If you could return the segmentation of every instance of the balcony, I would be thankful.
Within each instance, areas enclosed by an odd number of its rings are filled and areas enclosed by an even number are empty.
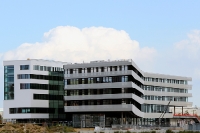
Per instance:
[[[131,98],[138,102],[138,103],[143,104],[144,102],[144,100],[140,97],[134,94],[130,93],[124,93],[120,94],[108,94],[92,95],[85,95],[69,96],[64,96],[64,100],[66,101],[71,100],[92,100],[107,99],[120,99],[127,98]]]
[[[138,108],[131,104],[120,104],[116,105],[91,105],[75,106],[65,106],[64,108],[66,113],[67,112],[114,112],[129,111],[133,112],[133,113],[139,117],[143,117],[144,115],[145,114],[138,109]]]
[[[134,88],[143,93],[144,93],[144,90],[132,82],[116,82],[112,83],[101,83],[85,84],[69,85],[65,85],[65,90],[80,89],[92,89],[96,88],[94,89],[110,88]]]

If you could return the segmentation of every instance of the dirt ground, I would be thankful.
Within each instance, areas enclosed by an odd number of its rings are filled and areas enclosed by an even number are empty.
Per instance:
[[[81,130],[84,131],[94,131],[94,128],[74,128],[75,131],[78,132]]]
[[[74,128],[70,127],[62,126],[57,125],[59,126],[55,126],[49,127],[39,126],[35,124],[17,124],[7,123],[7,124],[1,127],[0,129],[0,133],[5,133],[9,132],[13,133],[11,132],[18,133],[23,133],[21,132],[26,133],[48,133],[61,132],[65,131],[63,132],[75,132]]]

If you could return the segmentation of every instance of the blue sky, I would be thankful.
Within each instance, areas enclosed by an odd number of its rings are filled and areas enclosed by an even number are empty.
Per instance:
[[[21,44],[26,43],[33,44],[44,41],[44,34],[50,30],[59,26],[71,26],[80,29],[94,27],[114,28],[117,32],[122,30],[126,32],[132,40],[136,40],[138,42],[141,49],[145,47],[152,48],[156,51],[151,63],[147,64],[138,61],[139,67],[146,69],[143,71],[148,71],[186,76],[191,76],[193,79],[193,97],[191,100],[196,105],[200,106],[198,96],[200,84],[200,59],[199,48],[200,44],[198,40],[200,38],[199,33],[193,31],[200,31],[200,7],[199,9],[200,1],[195,0],[193,1],[180,0],[172,1],[173,0],[165,1],[156,0],[152,1],[135,1],[131,0],[123,1],[119,0],[113,1],[104,0],[98,1],[87,0],[83,1],[73,0],[74,1],[59,0],[61,1],[46,0],[24,1],[26,0],[10,1],[6,1],[0,0],[0,50],[1,56],[11,50],[15,51]],[[3,74],[0,83],[2,83],[1,87],[3,91]],[[1,60],[8,59],[2,56]],[[195,52],[191,46],[196,47]],[[0,99],[3,100],[3,96],[0,96]],[[182,43],[185,39],[187,43]],[[0,107],[3,105],[0,101]],[[197,37],[196,41],[193,40]]]
[[[31,1],[19,0],[21,1],[0,1],[0,12],[1,22],[0,33],[1,37],[0,44],[8,46],[0,48],[2,52],[12,49],[25,42],[31,42],[40,41],[43,33],[57,26],[66,25],[75,26],[81,28],[95,26],[111,27],[120,30],[124,30],[129,34],[132,39],[139,41],[141,46],[153,46],[159,48],[167,47],[169,45],[185,37],[187,33],[191,30],[200,28],[199,21],[199,7],[200,1],[186,1],[182,0],[172,1],[161,1],[157,0],[153,1],[125,1],[98,1],[62,1],[56,2],[52,0],[40,1],[39,0]]]

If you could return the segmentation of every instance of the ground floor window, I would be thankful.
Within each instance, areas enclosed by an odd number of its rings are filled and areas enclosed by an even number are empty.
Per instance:
[[[83,128],[88,127],[92,127],[99,126],[104,127],[105,125],[105,114],[73,114],[72,118],[73,120],[73,127],[81,127]]]

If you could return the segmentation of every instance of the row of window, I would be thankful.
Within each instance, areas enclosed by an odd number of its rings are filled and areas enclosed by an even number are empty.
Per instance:
[[[33,70],[46,71],[64,71],[64,69],[59,67],[55,67],[45,66],[34,65],[33,68]],[[28,65],[20,65],[20,70],[29,70],[30,68],[30,66]]]
[[[132,99],[102,99],[100,100],[77,100],[69,101],[65,101],[65,106],[77,106],[92,105],[114,105],[119,104],[117,105],[122,104],[132,104],[137,105],[137,106],[140,110],[140,104],[139,104],[135,101]]]
[[[55,109],[53,108],[10,108],[9,110],[10,114],[27,113],[55,113]]]
[[[63,100],[63,95],[56,95],[42,94],[33,94],[33,99],[38,100]]]
[[[71,96],[76,95],[74,96],[83,95],[95,95],[106,94],[110,94],[121,93],[121,90],[120,90],[116,88],[115,87],[115,91],[114,92],[112,88],[107,88],[109,89],[89,89],[75,90],[66,90],[65,93],[66,96]]]
[[[142,89],[149,91],[155,91],[168,92],[183,93],[188,93],[188,90],[187,89],[173,88],[167,87],[153,86],[148,86],[144,85],[143,87],[142,85]]]
[[[169,113],[169,107],[167,105],[163,105],[151,104],[142,104],[141,107],[142,112],[149,113],[160,113],[164,112]]]
[[[48,90],[59,90],[63,89],[63,85],[55,85],[43,84],[29,83],[20,83],[20,89],[33,89]]]
[[[70,69],[66,69],[65,74],[71,74],[86,73],[90,73],[99,72],[103,72],[118,71],[124,71],[128,70],[128,66],[127,65],[124,65],[120,66],[114,66],[100,67],[94,67],[84,68]]]
[[[168,101],[182,101],[187,102],[188,100],[188,98],[186,97],[181,97],[167,96],[158,96],[146,95],[142,97],[146,100],[155,100]]]
[[[114,76],[112,77],[101,77],[85,78],[69,79],[65,80],[65,85],[73,85],[82,84],[86,84],[101,83],[105,83],[120,82],[127,82],[129,81],[128,76]]]
[[[94,95],[109,94],[119,94],[128,93],[132,93],[140,97],[142,96],[142,93],[139,91],[133,88],[105,88],[103,89],[82,89],[78,90],[74,89],[70,90],[65,90],[65,96],[70,96],[77,95],[75,96],[82,95]]]
[[[84,68],[70,69],[66,69],[65,74],[72,74],[87,73],[103,72],[118,71],[134,70],[135,71],[137,75],[144,79],[144,81],[157,82],[169,83],[176,84],[188,84],[187,80],[183,80],[169,79],[155,78],[147,77],[143,77],[139,71],[138,71],[134,68],[132,68],[133,66],[121,65],[123,66],[114,66],[100,67]]]
[[[34,65],[33,68],[33,70],[46,71],[64,71],[64,69],[59,67],[54,67],[46,66]]]
[[[61,76],[56,76],[42,75],[28,74],[18,74],[17,77],[19,79],[37,79],[48,80],[63,81],[63,77]]]
[[[144,81],[155,82],[169,83],[174,84],[186,84],[187,85],[188,84],[187,80],[183,80],[169,79],[158,78],[144,77]]]
[[[114,66],[98,67],[94,67],[84,68],[68,69],[65,70],[65,74],[73,74],[88,73],[103,72],[118,71],[122,71],[131,70],[135,72],[139,77],[143,78],[143,76],[134,66],[130,65],[123,65],[119,66]]]

